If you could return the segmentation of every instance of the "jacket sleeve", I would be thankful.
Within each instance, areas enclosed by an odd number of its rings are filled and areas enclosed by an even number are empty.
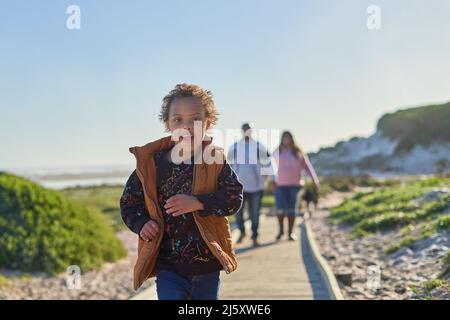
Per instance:
[[[278,182],[278,177],[279,159],[279,148],[276,148],[273,152],[271,156],[271,160],[272,168],[273,173],[271,177],[271,180],[275,182]]]
[[[210,193],[195,195],[204,205],[204,209],[200,211],[200,215],[205,216],[212,214],[220,216],[227,216],[235,214],[239,210],[242,205],[243,199],[243,187],[235,173],[225,159],[224,164],[218,178],[218,187],[216,191]]]
[[[122,195],[120,199],[120,205],[121,215],[124,222],[130,230],[139,235],[141,230],[145,223],[146,223],[150,220],[148,212],[145,205],[143,189],[138,177],[135,171],[133,171],[128,180],[125,187]]]
[[[258,143],[258,147],[259,159],[258,164],[260,168],[260,174],[267,177],[271,178],[274,176],[275,172],[275,168],[273,164],[272,158],[270,154],[267,150],[262,144]]]

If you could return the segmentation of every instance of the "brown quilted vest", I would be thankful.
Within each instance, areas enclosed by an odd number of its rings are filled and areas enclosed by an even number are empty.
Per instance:
[[[136,172],[142,184],[144,191],[145,204],[150,217],[152,219],[158,223],[159,229],[164,231],[164,221],[162,211],[158,203],[156,179],[156,168],[153,154],[158,151],[172,146],[176,143],[171,140],[171,135],[147,144],[141,147],[133,147],[128,150],[135,155],[137,161]],[[222,217],[212,214],[205,217],[200,216],[197,212],[193,212],[194,219],[202,237],[211,251],[218,260],[227,274],[233,271],[237,268],[236,256],[234,250],[231,235],[230,226],[227,217]],[[138,255],[134,270],[134,289],[136,290],[149,278],[156,276],[155,265],[163,235],[163,231],[160,231],[157,239],[150,242],[145,242],[138,237]],[[218,177],[223,165],[222,163],[207,164],[203,161],[199,164],[194,164],[194,170],[192,195],[212,192],[216,190]],[[225,159],[224,153],[222,149],[211,144],[212,155],[217,154]],[[202,145],[203,150],[212,142],[203,140]]]

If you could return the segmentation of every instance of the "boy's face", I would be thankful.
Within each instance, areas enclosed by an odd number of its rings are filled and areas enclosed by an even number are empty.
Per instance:
[[[189,97],[185,98],[178,98],[172,101],[169,111],[168,127],[173,135],[175,130],[184,129],[190,134],[187,136],[183,135],[174,143],[190,143],[193,151],[194,145],[194,135],[201,135],[196,137],[197,141],[202,141],[206,131],[210,126],[210,121],[206,119],[205,111],[199,99],[194,97]],[[194,132],[194,123],[196,122],[201,124],[201,132],[198,130]]]

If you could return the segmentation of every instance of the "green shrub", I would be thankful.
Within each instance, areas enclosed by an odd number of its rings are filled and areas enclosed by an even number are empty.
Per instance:
[[[447,290],[448,292],[448,288],[450,284],[449,281],[444,280],[440,279],[436,278],[438,279],[433,279],[426,281],[422,282],[420,285],[416,286],[411,286],[412,291],[417,294],[426,294],[437,288],[443,288]]]
[[[348,224],[352,226],[352,238],[364,237],[372,232],[384,230],[394,230],[401,228],[398,232],[401,239],[397,242],[391,244],[384,250],[389,253],[393,252],[404,246],[410,246],[418,240],[429,237],[436,233],[450,229],[450,214],[445,214],[450,202],[450,198],[448,194],[432,201],[415,201],[437,187],[449,187],[450,181],[449,177],[433,178],[411,180],[407,184],[384,188],[379,188],[367,193],[358,193],[331,210],[329,221],[335,224]]]
[[[435,233],[437,232],[444,231],[450,229],[450,215],[442,215],[444,216],[440,216],[424,226],[421,230],[422,237],[424,238],[429,237]]]
[[[107,220],[98,210],[89,210],[85,207],[69,200],[58,191],[48,190],[26,179],[9,174],[0,172],[0,267],[31,272],[38,271],[52,274],[63,271],[70,265],[78,265],[82,271],[99,268],[103,263],[115,261],[126,255],[126,251],[122,243],[115,235]]]
[[[90,209],[96,209],[100,211],[105,215],[116,232],[127,228],[123,221],[120,213],[119,202],[120,197],[123,191],[123,186],[95,186],[93,187],[82,187],[70,188],[62,190],[62,193],[71,200],[89,208]]]
[[[325,176],[320,178],[321,186],[320,195],[323,196],[332,191],[347,192],[353,191],[357,187],[384,187],[397,185],[401,182],[397,179],[378,179],[365,175],[360,176]]]
[[[398,250],[403,247],[411,247],[413,243],[414,243],[419,240],[419,238],[414,236],[405,236],[401,241],[397,242],[394,243],[390,245],[385,249],[385,253],[392,253]]]

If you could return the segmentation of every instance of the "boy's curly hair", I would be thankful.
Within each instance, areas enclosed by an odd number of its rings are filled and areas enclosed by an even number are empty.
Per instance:
[[[201,103],[205,110],[206,119],[210,121],[212,125],[215,125],[218,119],[218,114],[213,100],[213,96],[211,91],[202,89],[200,86],[192,84],[181,83],[176,85],[174,89],[169,92],[163,99],[161,110],[159,115],[159,119],[165,124],[167,130],[169,130],[168,125],[169,112],[171,104],[175,99],[180,98],[185,98],[194,97],[200,99]]]

